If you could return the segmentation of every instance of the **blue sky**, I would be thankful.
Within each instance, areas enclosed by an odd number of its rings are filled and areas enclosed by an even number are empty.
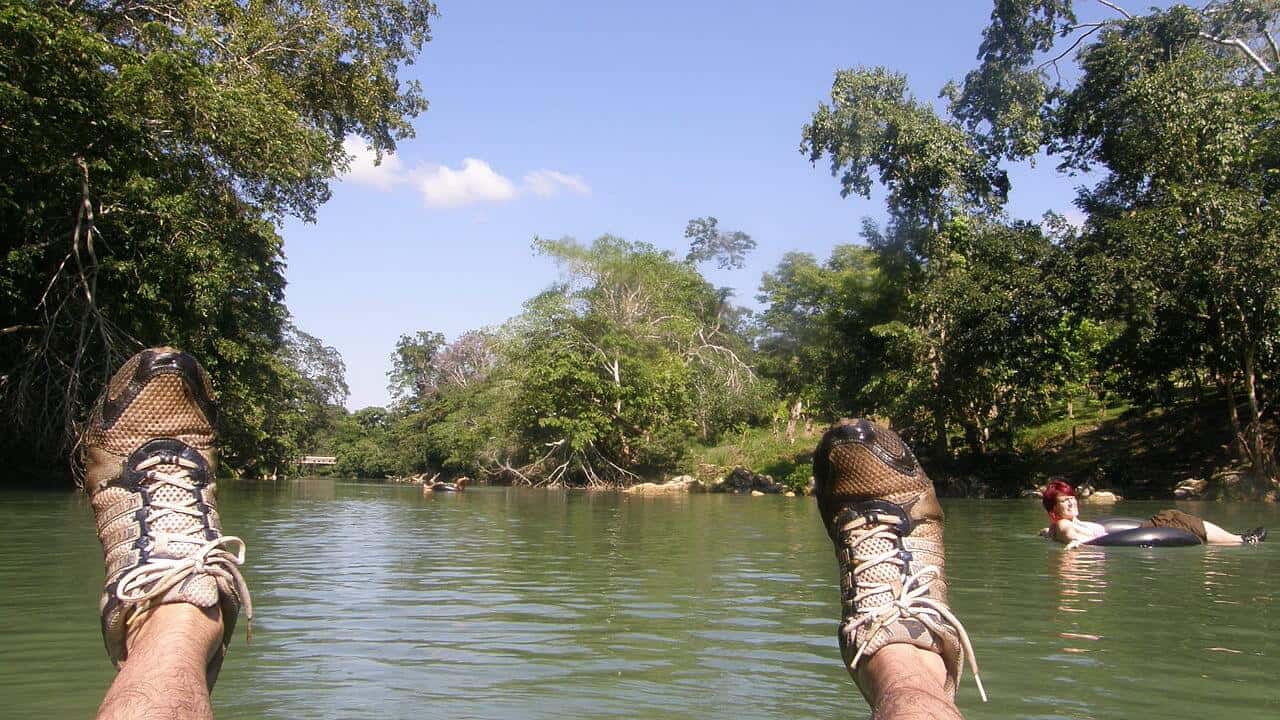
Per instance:
[[[916,97],[933,100],[945,82],[971,70],[991,2],[807,2],[790,5],[750,1],[610,3],[574,1],[544,4],[499,0],[443,1],[433,40],[403,76],[421,81],[431,106],[413,122],[418,133],[377,169],[358,159],[311,225],[291,220],[282,228],[288,265],[287,303],[299,327],[338,349],[347,363],[351,408],[387,403],[386,374],[397,338],[418,330],[440,331],[451,339],[467,330],[500,323],[519,312],[523,302],[557,279],[556,267],[529,251],[533,236],[594,238],[607,232],[684,253],[683,227],[690,218],[715,215],[722,229],[748,232],[759,244],[744,270],[706,273],[712,282],[735,288],[738,302],[754,307],[759,280],[789,250],[807,251],[825,260],[834,244],[856,242],[861,217],[885,217],[881,199],[843,198],[826,165],[812,166],[798,151],[802,126],[829,92],[834,72],[843,67],[882,65],[907,74]],[[1050,161],[1012,169],[1011,216],[1036,219],[1047,210],[1069,211],[1078,179],[1057,176]]]

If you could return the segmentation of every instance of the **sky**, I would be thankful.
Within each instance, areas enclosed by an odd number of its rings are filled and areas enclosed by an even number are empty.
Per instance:
[[[441,1],[432,40],[401,77],[420,81],[431,107],[412,122],[417,133],[375,168],[362,143],[350,142],[353,164],[311,224],[290,220],[284,224],[288,305],[298,327],[338,350],[346,363],[351,409],[389,403],[386,373],[398,337],[421,330],[441,332],[451,340],[467,330],[500,324],[521,311],[522,303],[559,279],[557,267],[530,251],[532,238],[571,236],[585,242],[607,233],[685,254],[684,225],[693,217],[716,216],[722,230],[743,230],[759,243],[742,270],[702,269],[713,284],[734,288],[736,302],[755,308],[760,278],[789,251],[805,251],[825,260],[836,244],[857,242],[861,217],[886,218],[883,197],[843,199],[826,163],[813,166],[799,151],[802,127],[829,93],[836,69],[880,65],[906,74],[915,97],[934,102],[944,84],[974,68],[978,43],[991,11],[991,0],[778,3],[749,0],[531,3],[502,0]],[[1007,211],[1017,219],[1039,219],[1048,209],[1076,216],[1071,203],[1081,179],[1061,176],[1045,161],[1008,168],[1014,185]]]

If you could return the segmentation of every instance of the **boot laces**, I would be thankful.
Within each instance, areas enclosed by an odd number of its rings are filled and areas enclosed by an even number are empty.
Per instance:
[[[190,471],[200,468],[195,462],[181,457],[158,455],[142,461],[135,468],[140,471],[145,470],[152,491],[161,486],[167,485],[182,489],[179,502],[153,496],[150,502],[152,511],[147,518],[147,538],[152,547],[173,547],[176,543],[192,547],[193,551],[180,558],[154,557],[123,575],[114,593],[118,599],[137,608],[132,620],[143,618],[168,591],[193,576],[208,575],[235,587],[245,612],[247,638],[252,617],[252,606],[247,584],[238,568],[245,562],[245,544],[241,538],[234,536],[223,536],[207,541],[203,535],[204,522],[192,522],[182,533],[156,529],[157,521],[175,514],[200,520],[204,513],[197,505],[200,490],[192,480]],[[178,468],[173,473],[156,468],[161,464]],[[237,548],[234,553],[227,548]]]
[[[897,528],[898,517],[875,515],[877,522],[870,530],[862,531],[869,519],[860,515],[840,531],[849,548],[852,560],[856,563],[853,569],[855,618],[846,621],[844,630],[854,639],[859,628],[867,626],[866,641],[859,646],[850,666],[855,667],[871,641],[881,629],[900,619],[912,618],[920,622],[937,635],[944,636],[950,628],[955,631],[984,703],[988,701],[967,631],[948,607],[929,596],[930,584],[942,576],[936,564],[920,563],[914,572],[908,570],[908,556],[898,550],[900,535]],[[894,593],[893,584],[886,582],[871,582],[869,569],[883,563],[897,566],[899,575],[903,578],[901,588],[891,602],[868,606],[863,601],[871,596]],[[872,539],[888,540],[892,547],[882,552],[867,556],[858,556],[857,549]]]

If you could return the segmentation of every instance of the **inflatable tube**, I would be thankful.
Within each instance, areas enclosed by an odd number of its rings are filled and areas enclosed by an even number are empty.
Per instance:
[[[1178,528],[1158,527],[1134,527],[1127,529],[1119,529],[1088,541],[1082,544],[1097,546],[1120,546],[1165,547],[1199,545],[1202,541],[1194,534]]]
[[[1139,518],[1123,517],[1105,517],[1091,521],[1097,524],[1102,525],[1108,533],[1112,533],[1124,530],[1129,530],[1140,527],[1145,521]]]

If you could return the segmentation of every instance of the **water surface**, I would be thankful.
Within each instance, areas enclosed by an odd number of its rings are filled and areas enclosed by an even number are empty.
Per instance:
[[[227,529],[247,540],[250,558],[246,571],[257,612],[250,645],[239,631],[213,698],[218,718],[865,718],[868,710],[841,666],[833,631],[838,617],[835,562],[811,499],[707,495],[644,499],[612,494],[480,488],[458,495],[421,496],[412,488],[308,479],[272,484],[226,483],[221,503]],[[1280,541],[1253,548],[1086,549],[1069,553],[1034,536],[1044,513],[1031,501],[947,501],[946,512],[951,605],[972,636],[991,702],[983,706],[967,676],[958,701],[967,718],[1273,718],[1280,714]],[[96,609],[103,568],[87,501],[78,495],[0,492],[0,717],[82,718],[91,716],[113,675],[101,646]],[[1267,505],[1177,504],[1230,528],[1267,524],[1280,532],[1280,511]],[[1160,504],[1124,503],[1123,515],[1150,515]]]

